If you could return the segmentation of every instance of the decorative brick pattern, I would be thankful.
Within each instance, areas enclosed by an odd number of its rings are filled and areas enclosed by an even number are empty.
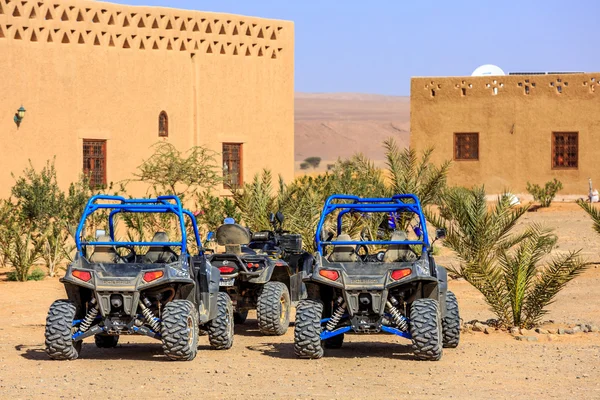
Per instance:
[[[146,13],[147,8],[81,1],[55,1],[49,2],[18,0],[0,0],[0,39],[19,40],[60,44],[102,46],[125,50],[168,51],[194,52],[217,55],[246,56],[263,57],[276,59],[283,50],[277,39],[283,34],[283,27],[271,25],[262,25],[254,20],[243,20],[223,19],[208,13],[169,9],[158,9]]]

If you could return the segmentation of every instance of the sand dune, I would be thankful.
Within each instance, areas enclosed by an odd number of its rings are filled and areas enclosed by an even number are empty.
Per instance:
[[[374,160],[383,160],[382,141],[389,137],[394,137],[402,146],[408,146],[409,134],[409,97],[401,97],[351,93],[297,93],[295,105],[295,158],[298,164],[307,157],[316,156],[323,158],[322,166],[340,157],[347,157],[357,152],[361,152]]]

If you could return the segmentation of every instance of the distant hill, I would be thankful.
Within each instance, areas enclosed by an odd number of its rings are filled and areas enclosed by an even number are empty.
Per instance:
[[[332,163],[339,157],[348,157],[357,152],[362,152],[374,161],[381,161],[385,157],[381,144],[387,137],[394,137],[401,146],[408,146],[409,142],[410,101],[409,97],[389,96],[354,93],[295,93],[295,152],[296,168],[307,157],[316,156],[322,158],[320,170],[325,169],[328,163]]]

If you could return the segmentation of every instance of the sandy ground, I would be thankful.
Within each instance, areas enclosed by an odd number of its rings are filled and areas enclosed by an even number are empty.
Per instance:
[[[191,362],[169,362],[163,357],[159,342],[137,337],[124,337],[117,349],[97,349],[93,343],[85,342],[81,359],[70,362],[49,361],[43,350],[44,322],[48,306],[56,299],[64,297],[62,285],[55,278],[39,282],[17,283],[0,281],[0,391],[0,398],[122,398],[131,396],[153,398],[175,397],[252,399],[265,398],[347,399],[372,398],[395,399],[406,397],[418,399],[431,397],[463,399],[520,398],[535,399],[572,398],[600,399],[600,333],[557,336],[552,340],[541,334],[537,342],[519,342],[506,333],[464,333],[458,349],[446,349],[440,362],[418,362],[412,358],[407,341],[391,335],[348,336],[342,350],[329,350],[322,360],[297,360],[293,353],[293,326],[283,337],[261,337],[257,331],[255,314],[251,314],[246,324],[237,326],[234,347],[226,352],[209,350],[206,336],[202,337],[197,358]],[[600,267],[593,266],[560,294],[546,317],[557,327],[589,322],[600,325],[600,300],[597,293],[600,282]],[[585,257],[600,263],[600,237],[595,234],[584,214],[573,205],[555,205],[551,212],[543,211],[528,214],[527,219],[559,228],[559,251],[585,247]],[[492,318],[481,296],[466,282],[454,279],[449,285],[457,295],[464,320]],[[438,259],[447,263],[456,261],[446,250]]]

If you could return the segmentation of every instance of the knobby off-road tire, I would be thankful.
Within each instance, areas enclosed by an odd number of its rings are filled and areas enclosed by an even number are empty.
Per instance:
[[[448,348],[455,348],[458,346],[460,338],[460,320],[458,303],[456,297],[452,291],[448,291],[446,295],[446,314],[442,321],[443,341],[443,347]]]
[[[243,310],[245,311],[238,312],[234,312],[234,323],[237,324],[242,324],[246,321],[248,313],[248,310]]]
[[[323,306],[322,302],[313,300],[301,300],[296,308],[296,316],[294,334],[294,350],[296,355],[301,358],[318,359],[322,357],[324,353],[323,344],[320,338],[321,328],[321,319],[323,312]]]
[[[436,361],[440,359],[442,355],[442,331],[440,314],[438,302],[432,299],[417,299],[412,304],[410,310],[410,331],[412,338],[412,346],[413,352],[417,359],[429,361]]]
[[[75,318],[77,310],[75,304],[68,300],[57,300],[50,306],[46,321],[45,336],[45,349],[50,358],[56,360],[73,360],[77,359],[81,351],[82,345],[82,341],[73,342],[72,338],[73,332],[73,322]]]
[[[178,299],[167,303],[163,311],[161,334],[164,354],[171,360],[180,361],[191,361],[196,357],[198,344],[198,317],[194,307],[190,301]]]
[[[233,344],[234,320],[233,306],[230,298],[228,294],[219,291],[217,301],[217,316],[206,325],[207,327],[210,345],[215,349],[222,350],[231,348]]]
[[[95,343],[98,348],[113,348],[117,346],[119,340],[119,336],[106,335],[102,334],[98,334],[94,336],[95,340]]]
[[[344,334],[341,334],[325,340],[324,339],[323,344],[326,349],[339,349],[342,347],[344,340]]]
[[[257,308],[257,316],[259,329],[262,334],[267,335],[275,335],[279,336],[285,334],[289,326],[290,318],[290,311],[291,305],[289,292],[287,287],[284,283],[278,282],[267,282],[263,287],[258,297]]]

